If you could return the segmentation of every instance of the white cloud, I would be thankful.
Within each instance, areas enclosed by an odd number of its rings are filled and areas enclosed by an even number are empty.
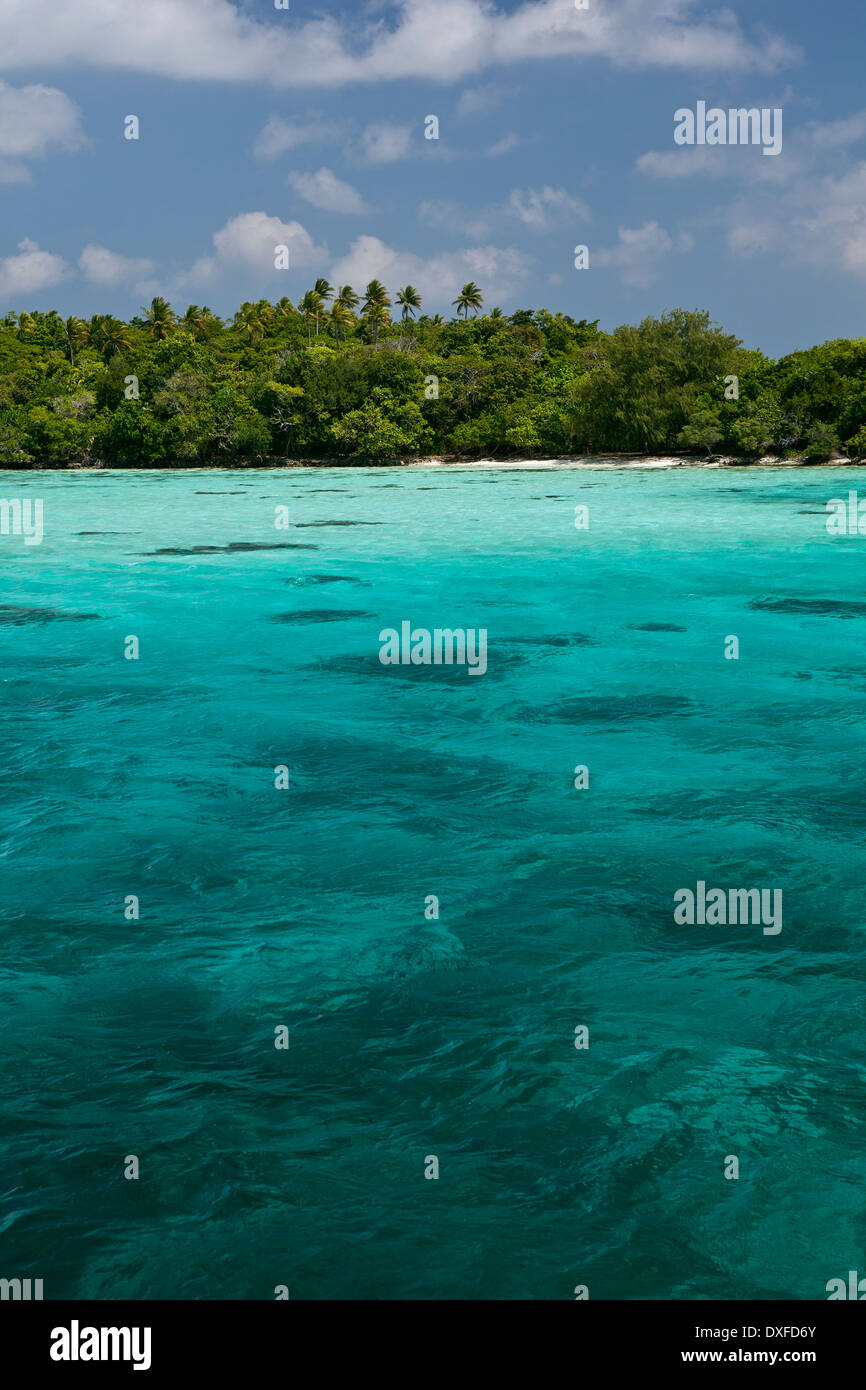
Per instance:
[[[737,256],[749,257],[762,253],[778,250],[779,226],[771,221],[762,221],[741,208],[735,214],[728,236],[729,249]]]
[[[26,238],[18,243],[19,254],[0,259],[0,295],[7,296],[34,293],[56,285],[64,279],[70,269],[61,257],[41,250],[36,242]]]
[[[712,147],[686,146],[676,150],[649,152],[639,157],[635,167],[638,172],[653,178],[674,180],[695,177],[718,178],[738,178],[745,182],[759,184],[783,184],[790,181],[802,170],[802,160],[786,145],[782,157],[775,159],[763,159],[761,146],[735,145]]]
[[[262,159],[271,160],[304,144],[326,143],[338,139],[342,132],[342,127],[338,124],[326,122],[288,123],[278,117],[271,117],[256,138],[253,148],[254,155]]]
[[[74,102],[62,91],[43,85],[31,85],[15,88],[0,79],[0,156],[16,159],[40,157],[45,155],[51,147],[67,150],[79,150],[86,142],[81,125],[81,112]]]
[[[461,95],[456,106],[456,115],[462,117],[478,114],[486,114],[500,106],[506,95],[504,90],[492,84],[488,84],[466,89]]]
[[[254,17],[247,6],[227,0],[151,0],[145,8],[112,0],[77,0],[75,5],[59,6],[55,0],[2,0],[0,7],[0,66],[6,70],[86,65],[184,79],[267,83],[279,88],[336,87],[349,83],[420,79],[454,82],[499,65],[545,58],[602,58],[619,67],[770,73],[800,56],[786,41],[761,29],[750,38],[729,8],[701,14],[695,0],[609,0],[580,12],[564,0],[524,0],[513,9],[485,0],[398,0],[382,19],[380,6],[348,22],[331,15],[297,20],[294,13],[271,12],[267,21]]]
[[[504,203],[473,210],[450,200],[434,199],[422,201],[417,208],[418,219],[423,225],[446,232],[453,236],[467,236],[474,240],[485,240],[506,216],[535,232],[542,232],[573,222],[576,218],[587,223],[593,219],[585,202],[563,189],[547,185],[540,189],[514,189]]]
[[[644,154],[637,162],[637,170],[654,178],[683,178],[695,175],[715,175],[737,180],[743,188],[743,195],[701,215],[701,223],[724,227],[729,251],[737,257],[771,256],[777,265],[841,270],[866,281],[866,162],[850,163],[850,148],[866,139],[866,110],[831,122],[813,122],[788,130],[783,153],[778,159],[762,159],[758,147],[687,148]],[[627,252],[622,246],[609,254],[625,261]]]
[[[237,215],[212,237],[219,262],[271,273],[274,269],[275,247],[286,244],[289,248],[291,267],[296,267],[313,264],[328,253],[322,248],[316,247],[310,235],[298,221],[286,222],[262,212],[252,212]]]
[[[866,162],[860,162],[844,173],[823,175],[816,173],[797,179],[782,197],[772,189],[758,205],[752,196],[747,203],[737,203],[729,212],[728,245],[733,254],[745,257],[770,254],[776,261],[797,267],[820,267],[847,272],[862,281],[866,280]]]
[[[395,250],[376,237],[365,235],[354,241],[347,255],[331,266],[330,277],[335,284],[351,284],[360,289],[374,278],[380,279],[393,290],[407,283],[415,285],[425,298],[425,308],[449,306],[464,283],[471,278],[479,282],[487,304],[508,298],[528,273],[529,265],[525,256],[516,249],[485,246],[466,248],[459,251],[438,253],[427,259],[413,253]]]
[[[429,199],[419,204],[417,210],[418,220],[424,225],[435,229],[448,231],[451,235],[466,236],[473,240],[483,240],[489,236],[492,225],[490,217],[483,214],[478,215],[470,213],[467,209],[452,201],[443,199]]]
[[[547,185],[540,189],[512,190],[504,210],[533,231],[546,231],[552,227],[578,218],[584,221],[591,221],[591,215],[585,203],[562,188],[557,188]]]
[[[288,181],[300,197],[315,207],[327,211],[348,214],[362,214],[367,210],[360,192],[347,182],[340,180],[329,168],[323,167],[314,173],[293,172],[288,175]]]
[[[410,154],[412,129],[410,125],[400,125],[388,123],[378,123],[369,126],[362,132],[361,143],[364,157],[369,164],[382,164],[392,162],[406,157]]]
[[[813,144],[820,149],[837,148],[860,142],[866,135],[866,112],[860,112],[851,117],[828,123],[813,123],[807,129],[808,136]]]
[[[288,245],[291,270],[322,263],[328,256],[327,248],[316,244],[304,227],[297,221],[285,222],[262,211],[237,214],[213,235],[214,254],[200,257],[189,270],[177,277],[176,286],[182,288],[190,284],[204,284],[217,280],[229,270],[240,271],[254,275],[259,281],[275,275],[276,247]]]
[[[684,251],[692,250],[694,239],[687,234],[679,238],[677,243],[657,221],[651,221],[638,228],[631,229],[623,227],[618,228],[618,244],[614,248],[597,250],[591,257],[591,265],[618,270],[622,283],[646,290],[658,278],[663,260],[675,250]]]
[[[679,179],[697,176],[719,177],[732,174],[737,171],[733,155],[740,157],[741,148],[685,146],[675,150],[649,152],[639,157],[636,166],[637,171],[654,178],[669,179]],[[756,149],[754,153],[762,153]]]
[[[154,271],[154,264],[152,260],[131,258],[115,253],[100,245],[91,243],[84,247],[77,264],[87,280],[98,285],[112,287],[147,284]]]
[[[518,135],[513,132],[509,132],[491,145],[485,150],[485,154],[491,157],[499,157],[509,152],[523,143]]]
[[[817,240],[824,237],[831,248],[835,244],[838,248],[844,268],[862,279],[866,274],[866,163],[861,162],[843,176],[825,178],[818,189],[818,204],[809,202],[809,213],[801,219],[801,224],[808,237],[810,248],[814,248]]]
[[[177,289],[182,289],[192,285],[204,286],[217,280],[219,275],[220,267],[216,258],[211,256],[204,256],[197,259],[188,271],[183,272],[176,277],[175,284]]]
[[[850,148],[866,139],[866,110],[831,122],[811,122],[788,130],[782,157],[768,161],[760,157],[759,147],[687,148],[646,153],[637,160],[637,171],[655,178],[674,179],[700,175],[736,179],[743,188],[743,195],[701,216],[704,225],[715,223],[725,229],[728,250],[737,258],[772,257],[777,265],[841,270],[866,281],[866,163],[850,164]]]
[[[23,160],[43,157],[53,150],[75,151],[87,144],[81,125],[81,112],[74,102],[60,90],[42,85],[31,85],[15,88],[0,79],[0,184],[28,183],[32,175]]]

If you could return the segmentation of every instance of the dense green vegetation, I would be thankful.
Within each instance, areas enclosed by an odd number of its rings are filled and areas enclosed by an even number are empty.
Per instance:
[[[839,340],[773,361],[716,327],[705,313],[678,310],[612,332],[549,310],[485,311],[480,287],[469,282],[455,301],[456,319],[420,314],[421,296],[410,284],[391,296],[378,280],[367,285],[363,300],[348,286],[336,289],[322,279],[298,301],[245,303],[229,323],[192,304],[181,317],[160,297],[127,324],[110,316],[64,320],[56,312],[7,314],[0,322],[0,465],[10,467],[81,465],[184,465],[341,456],[374,459],[428,454],[549,456],[606,451],[728,453],[752,458],[768,452],[819,459],[838,449],[854,457],[866,456],[866,339]]]

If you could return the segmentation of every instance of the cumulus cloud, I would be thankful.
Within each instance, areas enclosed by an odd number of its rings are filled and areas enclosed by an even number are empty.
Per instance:
[[[479,114],[486,114],[498,108],[507,94],[505,90],[492,84],[487,84],[466,89],[461,95],[457,103],[456,114],[461,117]]]
[[[685,251],[692,249],[694,239],[687,233],[676,240],[655,220],[633,229],[618,227],[618,243],[614,248],[596,250],[591,263],[598,267],[615,269],[624,284],[643,289],[649,288],[658,277],[666,257],[676,250]]]
[[[340,180],[329,168],[323,167],[314,173],[293,172],[288,175],[288,181],[300,197],[321,210],[347,214],[361,214],[367,210],[360,192],[347,182]]]
[[[811,123],[807,128],[807,137],[817,149],[823,150],[843,147],[861,142],[866,138],[866,112],[861,111],[850,117],[827,123]]]
[[[736,257],[772,256],[776,264],[840,269],[863,281],[866,275],[866,162],[850,163],[852,147],[866,140],[866,111],[859,111],[850,116],[829,122],[812,121],[787,131],[782,157],[771,160],[761,159],[759,147],[687,148],[643,154],[637,162],[637,170],[652,177],[668,179],[715,175],[740,182],[745,192],[702,216],[702,221],[724,227],[729,251]]]
[[[639,157],[636,168],[639,173],[658,179],[680,179],[698,176],[718,177],[736,173],[736,163],[733,157],[740,158],[742,147],[712,147],[684,146],[674,150],[649,152]],[[755,149],[755,153],[761,154],[761,150]]]
[[[271,160],[304,144],[326,143],[338,139],[342,132],[342,127],[336,123],[326,122],[289,123],[278,117],[271,117],[257,137],[253,147],[253,153],[257,158]]]
[[[506,217],[535,232],[545,232],[578,220],[588,222],[592,220],[590,211],[584,201],[563,189],[547,185],[540,189],[513,189],[506,202],[473,210],[448,199],[423,200],[418,206],[417,215],[421,224],[459,237],[467,236],[474,240],[484,240]]]
[[[0,79],[0,183],[21,183],[30,181],[31,174],[23,160],[43,157],[53,150],[75,151],[87,144],[81,124],[81,111],[63,91],[43,85],[30,85],[16,88]]]
[[[746,202],[737,202],[729,211],[728,247],[736,256],[751,257],[763,254],[789,265],[841,269],[861,281],[866,281],[866,162],[860,162],[843,173],[824,175],[814,172],[797,179],[782,195],[768,196],[758,204],[753,196]]]
[[[425,301],[425,308],[449,306],[465,282],[473,278],[481,284],[488,303],[508,298],[530,271],[527,259],[519,250],[489,245],[465,248],[459,251],[438,253],[427,259],[414,253],[393,249],[375,236],[364,235],[353,242],[347,255],[331,266],[330,277],[334,283],[363,286],[375,277],[392,287],[410,283],[419,288]]]
[[[289,249],[290,270],[322,263],[328,257],[327,247],[316,245],[308,231],[297,221],[286,222],[263,211],[240,213],[231,219],[212,236],[214,252],[198,259],[191,268],[176,279],[177,288],[217,281],[228,271],[239,271],[262,281],[275,275],[276,247],[286,245]]]
[[[523,143],[520,137],[514,132],[509,132],[484,150],[486,155],[492,157],[498,157],[507,154],[513,149],[518,147]]]
[[[84,247],[77,264],[87,280],[94,284],[109,287],[147,285],[154,271],[154,261],[143,258],[138,259],[126,257],[100,245],[91,243]]]
[[[637,172],[656,179],[679,180],[696,177],[715,178],[738,178],[749,183],[782,184],[791,180],[801,170],[802,162],[791,150],[792,142],[786,144],[782,159],[763,159],[761,147],[752,145],[735,145],[712,147],[685,146],[675,150],[650,152],[639,157],[636,164]]]
[[[771,220],[763,221],[740,206],[735,210],[728,234],[728,245],[733,254],[744,257],[750,257],[760,253],[772,252],[779,249],[779,225]]]
[[[829,246],[838,246],[843,267],[862,279],[866,273],[866,162],[861,162],[842,176],[828,176],[820,181],[817,191],[817,201],[812,201],[812,189],[798,189],[794,195],[801,203],[800,213],[796,220],[806,234],[811,251],[819,239],[827,235]]]
[[[0,156],[22,158],[43,156],[51,146],[69,150],[79,149],[86,143],[81,124],[81,111],[63,91],[43,85],[31,85],[15,88],[0,79]]]
[[[268,83],[276,87],[337,87],[351,83],[421,78],[453,83],[496,66],[551,58],[601,58],[619,67],[770,73],[796,60],[800,54],[783,39],[765,31],[746,32],[730,9],[706,6],[701,0],[610,0],[580,12],[563,0],[525,0],[512,8],[490,0],[398,0],[382,19],[380,7],[351,19],[327,15],[297,21],[272,12],[266,22],[238,0],[164,0],[148,5],[145,23],[139,6],[100,0],[77,0],[74,6],[58,6],[55,0],[4,0],[0,8],[0,66],[6,70],[80,65],[185,79]]]
[[[292,266],[310,265],[327,253],[324,249],[316,247],[311,236],[298,221],[285,222],[262,211],[237,215],[213,236],[217,257],[222,262],[243,266],[249,269],[273,271],[275,250],[278,245],[288,245]]]
[[[590,222],[591,215],[585,203],[564,189],[547,185],[540,189],[513,190],[507,200],[505,211],[533,231],[546,231],[557,225],[577,219]]]
[[[58,285],[70,271],[62,257],[41,250],[36,242],[26,238],[17,244],[19,254],[0,259],[0,295],[6,297],[37,292]]]
[[[410,125],[401,125],[383,122],[370,125],[361,134],[361,144],[364,157],[369,164],[386,164],[406,157],[410,154],[412,129]]]
[[[492,220],[487,214],[473,214],[456,202],[444,199],[423,200],[418,206],[417,213],[418,219],[423,225],[439,230],[444,230],[453,235],[467,236],[472,240],[483,240],[489,236],[492,228]]]

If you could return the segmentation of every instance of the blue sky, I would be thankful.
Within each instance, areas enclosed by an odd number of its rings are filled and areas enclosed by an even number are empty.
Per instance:
[[[866,300],[866,9],[860,0],[737,0],[725,7],[703,0],[592,0],[583,12],[570,0],[424,0],[348,5],[291,0],[288,11],[261,0],[0,0],[0,312],[33,308],[130,316],[155,293],[229,315],[244,298],[300,297],[319,275],[360,288],[375,275],[393,290],[409,281],[422,289],[425,310],[446,312],[460,285],[471,277],[503,311],[544,305],[612,327],[671,307],[703,308],[747,343],[775,355],[834,337],[862,335]],[[674,112],[701,102],[711,107],[781,108],[784,146],[776,159],[751,146],[677,147]],[[274,270],[274,246],[289,245],[291,268]],[[140,139],[123,139],[127,115],[139,116]],[[589,246],[589,270],[573,268],[577,244]],[[439,117],[439,140],[423,138],[428,115]]]

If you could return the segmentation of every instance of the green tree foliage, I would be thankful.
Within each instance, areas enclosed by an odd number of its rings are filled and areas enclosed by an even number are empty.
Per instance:
[[[483,302],[483,296],[478,286],[473,280],[465,284],[457,297],[453,302],[453,306],[457,307],[458,311],[463,313],[467,321],[470,310],[475,314],[479,312]]]
[[[160,423],[149,408],[136,402],[125,400],[115,410],[109,423],[106,442],[110,457],[120,462],[142,466],[163,461],[167,453],[165,435]]]
[[[420,407],[414,402],[400,402],[387,388],[375,387],[361,408],[350,412],[332,426],[332,433],[338,444],[344,446],[347,453],[375,459],[407,453],[419,453],[432,444],[432,434],[426,424]]]
[[[161,341],[169,337],[176,327],[176,315],[168,302],[163,297],[159,296],[153,299],[149,308],[143,308],[142,312],[144,316],[143,323],[148,334],[156,340]]]
[[[52,312],[10,312],[0,320],[0,465],[22,468],[100,462],[129,466],[184,465],[341,455],[377,459],[430,453],[551,456],[605,451],[727,453],[752,459],[766,453],[821,459],[839,448],[853,457],[866,457],[866,339],[834,341],[772,361],[713,324],[706,313],[677,310],[610,333],[547,308],[485,311],[482,290],[470,281],[456,298],[454,318],[419,313],[422,296],[409,284],[393,292],[375,279],[360,293],[319,277],[296,305],[289,300],[245,302],[228,322],[196,304],[181,313],[159,297],[128,323],[99,313],[86,322]]]
[[[672,446],[687,423],[700,395],[715,388],[722,399],[722,379],[739,341],[710,324],[709,314],[676,310],[657,319],[648,317],[640,325],[619,327],[611,336],[593,340],[583,352],[587,371],[578,384],[574,398],[580,433],[588,447],[613,450],[658,451]]]

